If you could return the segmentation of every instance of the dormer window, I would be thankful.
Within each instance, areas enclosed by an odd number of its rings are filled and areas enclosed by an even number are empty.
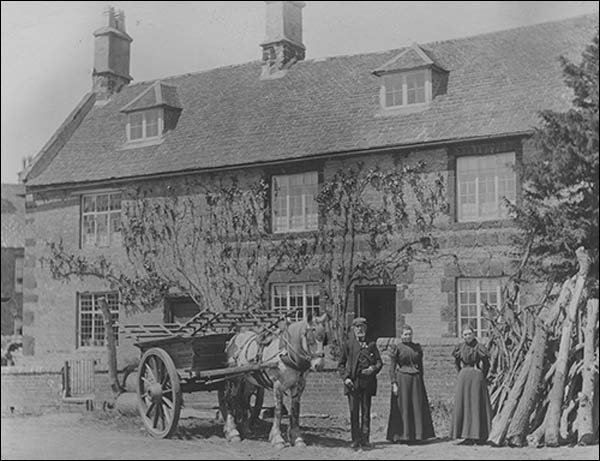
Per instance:
[[[447,72],[434,60],[432,55],[416,44],[414,44],[372,72],[381,79],[380,103],[382,108],[387,109],[405,108],[426,109],[435,97],[446,93],[447,81]]]
[[[128,138],[124,148],[137,147],[148,144],[159,144],[164,140],[163,135],[170,130],[175,129],[182,109],[178,96],[176,87],[158,81],[145,89],[134,99],[120,110],[127,115],[126,133]]]
[[[383,107],[394,107],[429,103],[431,99],[431,87],[430,70],[425,70],[402,73],[392,73],[384,75],[382,91],[384,95],[383,102]]]
[[[128,137],[128,141],[133,141],[152,138],[155,138],[161,135],[163,131],[163,109],[155,108],[136,112],[128,113],[128,125],[127,129]]]

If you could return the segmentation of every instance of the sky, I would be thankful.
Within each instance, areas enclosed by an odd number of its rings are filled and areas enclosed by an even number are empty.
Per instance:
[[[1,163],[2,183],[16,183],[25,157],[35,156],[85,94],[91,90],[94,47],[93,31],[106,25],[105,8],[110,5],[125,12],[127,33],[132,37],[130,72],[135,82],[144,81],[257,60],[261,57],[260,43],[265,37],[265,1],[229,2],[71,1],[1,1]],[[307,1],[303,13],[303,35],[307,59],[388,50],[410,45],[462,37],[598,12],[598,1],[441,2]]]

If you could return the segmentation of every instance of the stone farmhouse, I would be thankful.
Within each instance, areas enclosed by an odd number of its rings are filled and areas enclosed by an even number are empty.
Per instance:
[[[124,13],[109,10],[107,25],[96,31],[92,87],[34,159],[23,176],[26,189],[26,229],[23,292],[24,354],[39,357],[104,355],[104,328],[97,297],[107,295],[115,319],[124,322],[161,322],[188,319],[198,308],[191,300],[173,297],[149,313],[126,319],[116,296],[98,281],[64,283],[54,280],[40,261],[48,241],[61,239],[68,249],[85,256],[102,255],[127,264],[120,233],[122,199],[126,191],[143,183],[161,190],[166,185],[193,178],[235,174],[249,181],[263,177],[284,186],[271,194],[272,234],[300,233],[316,228],[321,220],[314,199],[320,184],[345,162],[358,161],[385,168],[397,159],[424,160],[429,172],[443,174],[450,211],[441,222],[440,248],[457,255],[457,259],[435,259],[432,264],[416,263],[394,284],[353,286],[353,313],[367,317],[375,337],[397,337],[404,322],[414,327],[416,339],[423,344],[440,345],[456,342],[461,326],[470,323],[484,336],[483,305],[501,303],[501,289],[516,264],[510,256],[511,238],[515,231],[502,199],[519,200],[521,188],[517,165],[535,149],[531,139],[542,109],[565,110],[573,98],[563,81],[559,55],[577,61],[599,28],[597,14],[446,41],[410,45],[381,52],[307,60],[302,31],[302,1],[266,2],[266,37],[262,43],[262,58],[251,62],[182,75],[165,77],[159,80],[133,83],[130,74],[131,38],[126,31]],[[320,279],[309,274],[278,274],[269,284],[270,302],[266,309],[294,305],[319,311]],[[523,304],[534,292],[526,289],[520,297]],[[120,347],[134,349],[119,337]]]

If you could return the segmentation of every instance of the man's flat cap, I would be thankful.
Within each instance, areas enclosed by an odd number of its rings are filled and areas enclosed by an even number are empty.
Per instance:
[[[367,326],[367,322],[366,318],[362,317],[356,317],[352,322],[352,326],[358,326],[362,325]]]

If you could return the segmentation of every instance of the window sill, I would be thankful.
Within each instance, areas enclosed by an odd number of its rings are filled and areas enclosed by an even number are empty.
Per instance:
[[[380,107],[374,116],[379,117],[385,117],[405,115],[415,113],[423,112],[431,107],[431,102],[425,103],[413,104],[402,106]]]
[[[164,136],[155,137],[131,141],[126,141],[125,144],[118,150],[127,150],[140,148],[150,146],[158,145],[162,144],[164,140]]]
[[[450,226],[451,229],[460,230],[493,229],[496,228],[506,228],[508,229],[517,227],[514,221],[512,218],[499,218],[495,219],[485,220],[479,221],[454,221]]]
[[[104,346],[79,346],[76,350],[76,351],[83,352],[94,352],[105,351],[107,346],[103,345]]]
[[[99,251],[104,252],[104,251],[117,250],[122,250],[124,247],[122,243],[114,243],[112,244],[103,246],[89,245],[84,245],[80,247],[80,250],[85,252],[94,253]]]
[[[308,237],[315,233],[320,231],[317,229],[312,230],[303,230],[293,231],[273,232],[270,234],[272,239],[276,240],[280,240],[291,237],[294,238],[299,238]]]

